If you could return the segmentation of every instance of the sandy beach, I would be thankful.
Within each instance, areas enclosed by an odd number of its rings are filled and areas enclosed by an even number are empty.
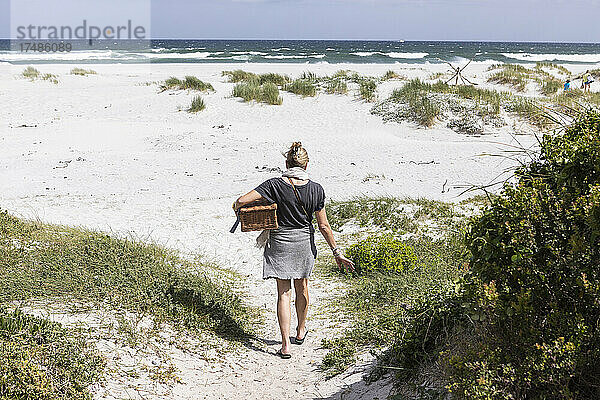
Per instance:
[[[325,352],[320,340],[336,330],[335,318],[308,320],[310,334],[305,345],[294,350],[294,368],[274,356],[278,343],[274,281],[263,281],[261,253],[254,245],[255,233],[228,233],[235,219],[230,203],[268,178],[280,175],[285,163],[282,153],[292,141],[301,141],[310,153],[310,178],[322,184],[328,199],[345,200],[360,196],[422,197],[453,202],[466,198],[461,193],[472,185],[486,185],[499,179],[515,163],[497,155],[515,145],[529,148],[536,145],[535,130],[525,122],[504,114],[506,124],[476,136],[457,133],[439,124],[429,129],[410,123],[384,123],[380,117],[369,112],[373,105],[359,99],[351,92],[347,95],[323,94],[305,98],[282,91],[283,105],[249,104],[231,96],[233,85],[220,72],[240,68],[255,73],[275,72],[296,77],[307,70],[323,76],[344,68],[365,75],[380,76],[390,69],[408,79],[430,80],[431,74],[448,72],[446,64],[212,64],[90,64],[81,66],[96,71],[95,75],[79,76],[68,74],[74,65],[34,65],[39,71],[58,75],[58,84],[40,80],[30,81],[20,76],[25,65],[0,65],[0,187],[0,207],[19,217],[100,230],[173,248],[190,257],[198,256],[245,276],[248,302],[265,310],[266,324],[264,352],[243,348],[213,364],[174,349],[173,356],[181,381],[165,394],[152,396],[124,390],[126,383],[109,385],[96,392],[96,398],[170,398],[177,399],[383,398],[390,390],[388,379],[367,387],[361,382],[362,372],[373,358],[367,354],[358,367],[327,381],[317,368]],[[181,77],[191,74],[213,85],[216,91],[203,95],[207,109],[194,115],[184,111],[195,94],[184,91],[159,91],[159,83],[171,76]],[[507,89],[487,82],[489,63],[473,63],[464,74],[483,88]],[[312,301],[316,306],[336,289],[317,279],[312,284]],[[389,80],[378,85],[377,98],[383,99],[406,80]],[[587,65],[566,65],[575,75],[586,70]],[[523,95],[535,96],[534,88],[527,88]]]

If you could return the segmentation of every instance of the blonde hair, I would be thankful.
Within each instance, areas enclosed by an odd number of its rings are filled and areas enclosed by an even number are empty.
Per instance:
[[[285,154],[287,167],[289,168],[296,167],[306,168],[309,161],[309,157],[307,152],[302,146],[301,142],[294,142],[289,149]]]

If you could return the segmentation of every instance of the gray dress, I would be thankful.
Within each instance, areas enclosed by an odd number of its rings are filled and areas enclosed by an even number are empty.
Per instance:
[[[279,228],[270,232],[270,237],[265,247],[263,263],[263,278],[294,279],[309,278],[313,269],[317,253],[314,239],[315,231],[312,225],[312,217],[315,211],[319,211],[324,207],[325,195],[322,186],[310,180],[306,185],[295,186],[307,212],[308,217],[299,204],[291,185],[281,178],[273,178],[263,183],[255,189],[262,196],[269,201],[278,204],[277,213]]]

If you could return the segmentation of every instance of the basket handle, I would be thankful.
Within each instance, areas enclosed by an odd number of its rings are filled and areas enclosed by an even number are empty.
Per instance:
[[[240,223],[240,218],[238,212],[236,212],[236,217],[237,215],[236,221],[230,230],[230,233],[235,233],[235,232],[237,228]]]

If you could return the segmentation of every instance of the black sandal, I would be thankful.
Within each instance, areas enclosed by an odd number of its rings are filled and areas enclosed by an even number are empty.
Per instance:
[[[302,345],[304,342],[306,338],[309,331],[308,329],[307,329],[303,338],[301,339],[294,338],[294,344],[298,345]]]
[[[291,358],[291,354],[282,353],[281,349],[277,351],[276,354],[278,356],[282,359],[289,359]]]

